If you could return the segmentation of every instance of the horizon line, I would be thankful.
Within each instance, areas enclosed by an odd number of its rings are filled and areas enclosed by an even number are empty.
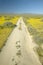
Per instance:
[[[9,14],[14,14],[12,15],[17,14],[19,15],[20,14],[27,14],[38,15],[43,15],[43,13],[0,13],[0,15]]]

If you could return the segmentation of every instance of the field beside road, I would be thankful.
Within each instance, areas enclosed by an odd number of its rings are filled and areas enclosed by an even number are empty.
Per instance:
[[[14,28],[16,27],[16,24],[19,17],[17,16],[9,16],[5,15],[7,16],[0,16],[0,53],[2,48],[3,48],[3,45],[4,47],[7,40],[13,29]]]
[[[29,33],[30,31],[30,36],[31,34],[34,41],[38,46],[39,47],[33,49],[38,53],[39,57],[39,58],[43,65],[43,17],[27,17],[26,19],[25,17],[25,22],[27,26]]]
[[[11,32],[13,28],[2,28],[4,29],[0,29],[0,49],[4,46],[6,41],[7,41],[7,39]]]

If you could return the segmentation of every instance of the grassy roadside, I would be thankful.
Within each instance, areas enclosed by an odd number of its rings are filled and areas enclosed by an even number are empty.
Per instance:
[[[8,38],[12,31],[16,26],[16,24],[19,18],[18,16],[12,16],[8,15],[10,16],[5,15],[7,16],[2,15],[1,17],[0,15],[0,52],[3,47],[4,45],[5,47],[5,44]]]
[[[24,18],[24,21],[26,25],[28,30],[30,33],[31,36],[32,34],[33,38],[33,39],[38,46],[39,47],[35,48],[35,51],[38,53],[39,57],[41,63],[43,64],[43,22],[41,18],[40,19],[36,18],[32,18],[26,17],[28,18]]]
[[[8,37],[11,33],[13,29],[14,28],[2,28],[4,29],[0,29],[0,49],[5,45],[5,41],[6,42]]]

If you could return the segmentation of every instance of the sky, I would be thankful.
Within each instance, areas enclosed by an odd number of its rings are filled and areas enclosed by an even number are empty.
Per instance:
[[[43,14],[43,0],[0,0],[0,13],[34,13]]]

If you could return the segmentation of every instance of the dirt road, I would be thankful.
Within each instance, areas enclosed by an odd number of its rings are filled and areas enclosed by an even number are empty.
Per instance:
[[[0,65],[41,65],[41,64],[37,55],[34,51],[33,48],[37,45],[33,42],[31,41],[33,41],[30,35],[31,34],[29,34],[24,22],[22,16],[18,21],[17,26],[12,32],[7,41],[5,46],[3,48],[1,53],[0,54]]]

